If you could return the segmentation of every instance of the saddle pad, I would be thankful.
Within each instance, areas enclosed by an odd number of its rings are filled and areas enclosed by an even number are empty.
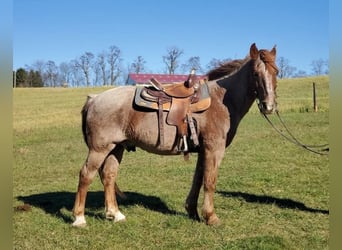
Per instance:
[[[201,95],[199,100],[195,103],[190,105],[190,110],[193,112],[199,112],[208,109],[211,103],[211,98],[209,94],[209,90],[208,86],[205,82],[204,84],[201,84]],[[134,103],[138,106],[155,110],[158,110],[158,103],[154,101],[150,101],[143,98],[142,96],[142,92],[145,91],[146,86],[142,85],[143,86],[136,86],[135,96],[134,99]],[[163,103],[163,110],[166,111],[170,111],[171,103],[172,102],[166,102],[168,103]]]
[[[142,96],[142,92],[145,88],[145,86],[137,86],[136,88],[134,100],[134,103],[138,106],[155,110],[158,110],[158,103],[153,101],[149,101],[143,98]],[[171,102],[169,102],[163,104],[163,109],[164,111],[168,111],[170,110]]]

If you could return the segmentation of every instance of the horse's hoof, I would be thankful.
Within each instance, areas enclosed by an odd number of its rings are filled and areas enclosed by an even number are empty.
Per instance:
[[[120,211],[116,213],[115,216],[114,223],[121,222],[125,222],[126,220],[125,214],[124,216]]]
[[[77,227],[85,227],[86,225],[86,221],[84,216],[76,216],[76,218],[74,222],[73,221],[72,226]]]
[[[126,221],[126,219],[125,215],[124,215],[119,211],[118,211],[114,213],[110,211],[109,210],[106,214],[106,219],[112,220],[116,223],[117,222],[122,222]]]
[[[217,214],[213,214],[213,215],[209,217],[206,221],[206,224],[212,226],[217,226],[221,224],[220,219],[215,215]]]

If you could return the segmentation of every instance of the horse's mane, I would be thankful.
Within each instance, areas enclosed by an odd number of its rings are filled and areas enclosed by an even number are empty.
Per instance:
[[[221,78],[221,77],[229,75],[238,70],[251,58],[247,57],[244,59],[237,59],[230,61],[222,63],[217,67],[209,71],[206,75],[208,80],[215,80]]]
[[[223,63],[221,63],[218,67],[211,70],[206,74],[208,80],[216,80],[223,77],[223,76],[227,76],[232,74],[240,69],[250,58],[248,55],[246,58],[242,59],[237,59]],[[261,49],[263,50],[260,50],[260,58],[266,65],[266,67],[270,70],[275,70],[277,75],[277,73],[278,69],[275,63],[275,57],[269,51],[265,50]]]

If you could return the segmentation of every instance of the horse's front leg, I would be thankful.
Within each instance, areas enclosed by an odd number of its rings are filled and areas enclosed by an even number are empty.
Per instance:
[[[214,194],[216,189],[216,185],[218,174],[218,168],[223,158],[225,149],[224,144],[222,146],[217,140],[216,143],[213,143],[206,146],[204,152],[204,170],[203,175],[204,197],[202,210],[202,214],[205,220],[208,225],[216,225],[220,223],[220,221],[215,212],[214,207]]]
[[[200,221],[200,218],[197,211],[198,199],[201,187],[203,183],[204,155],[203,151],[202,153],[201,151],[198,155],[197,163],[195,173],[194,173],[192,185],[189,193],[186,200],[185,207],[189,217],[194,220]]]

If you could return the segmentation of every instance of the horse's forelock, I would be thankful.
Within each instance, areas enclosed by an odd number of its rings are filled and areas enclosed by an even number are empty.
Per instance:
[[[261,49],[263,50],[258,51],[260,52],[260,59],[265,63],[267,68],[272,69],[276,72],[278,72],[278,68],[275,62],[275,55],[270,52],[270,51]]]

